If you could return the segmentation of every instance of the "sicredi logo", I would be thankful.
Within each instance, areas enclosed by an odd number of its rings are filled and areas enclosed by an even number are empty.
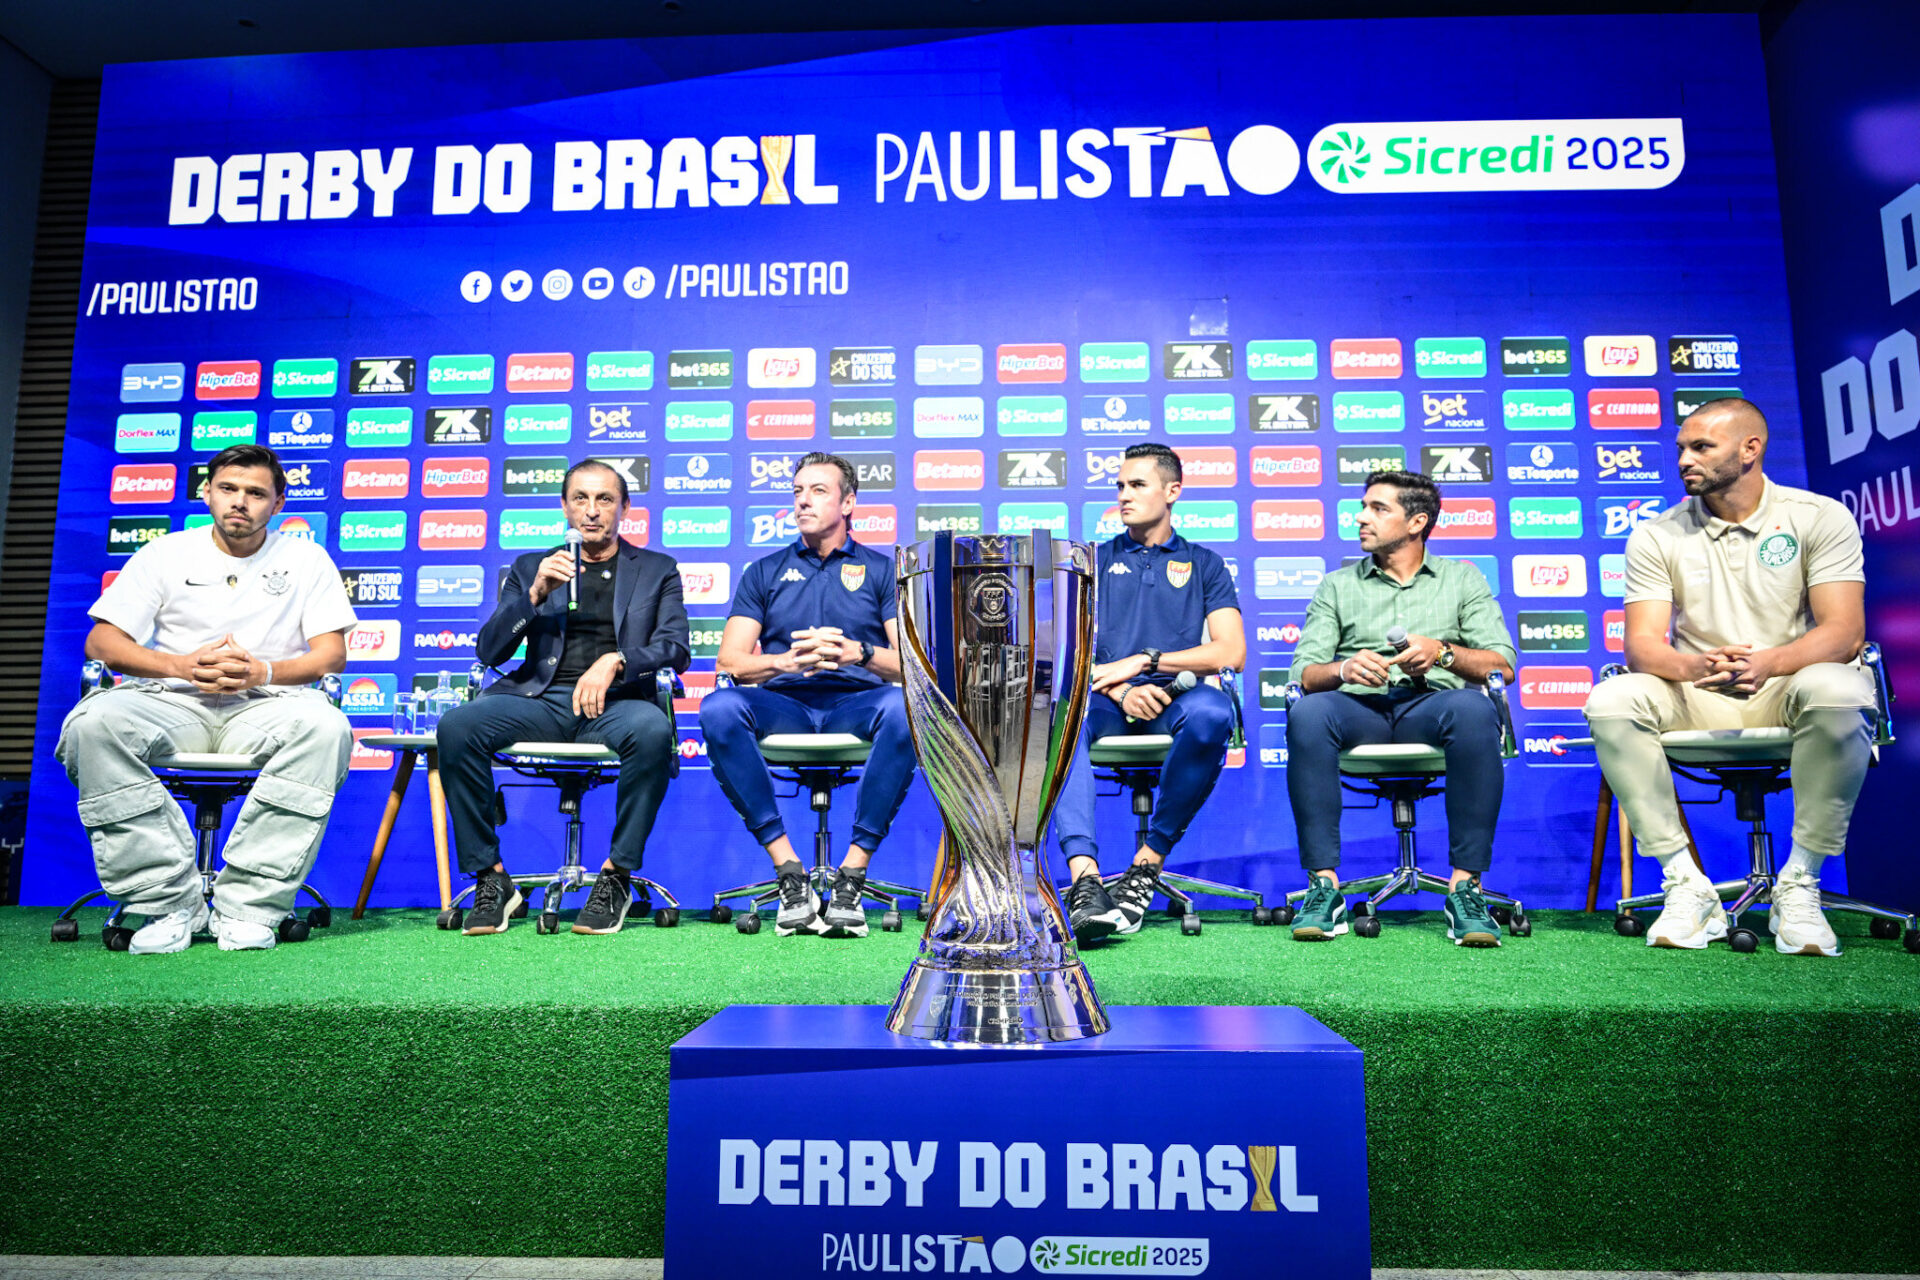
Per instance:
[[[1249,449],[1249,464],[1253,485],[1260,486],[1306,487],[1318,485],[1322,477],[1322,461],[1320,447],[1311,445],[1255,445]]]
[[[747,358],[747,387],[754,389],[801,389],[814,387],[816,380],[816,351],[810,347],[750,348]]]
[[[506,380],[507,391],[511,393],[572,391],[574,381],[574,359],[571,353],[517,353],[509,356]]]
[[[1566,337],[1519,337],[1500,340],[1502,373],[1509,377],[1561,377],[1571,373],[1571,345]]]
[[[493,356],[486,354],[444,355],[430,357],[428,373],[428,393],[434,395],[463,394],[488,394],[494,390],[495,366]]]
[[[1041,436],[1057,436],[1066,434],[1068,413],[1066,398],[1061,396],[1002,396],[996,404],[996,419],[998,434],[1010,437]]]
[[[871,546],[891,544],[898,542],[898,516],[896,507],[889,504],[856,505],[851,518],[851,532],[858,541]]]
[[[472,445],[489,443],[491,439],[491,408],[483,406],[462,407],[437,406],[427,409],[426,426],[426,442],[431,445]]]
[[[1405,408],[1402,393],[1387,391],[1339,392],[1333,395],[1333,416],[1336,432],[1385,431],[1399,431],[1405,428]]]
[[[180,445],[181,415],[177,413],[138,413],[118,415],[116,420],[115,451],[120,453],[175,452]]]
[[[729,603],[731,592],[731,566],[726,563],[697,563],[681,561],[678,566],[683,588],[684,601],[690,605],[725,605]]]
[[[731,543],[731,513],[726,507],[668,507],[662,514],[663,545],[669,547],[725,547]]]
[[[1317,345],[1311,338],[1290,340],[1254,340],[1246,345],[1246,376],[1252,380],[1302,380],[1315,378],[1318,374]]]
[[[1585,651],[1589,646],[1589,621],[1586,613],[1579,611],[1519,611],[1516,616],[1516,636],[1518,647],[1523,652],[1564,652]]]
[[[831,401],[829,408],[829,431],[834,438],[894,438],[897,434],[897,403],[891,399],[851,399]]]
[[[1432,535],[1433,540],[1460,539],[1491,539],[1497,532],[1497,519],[1493,498],[1484,498],[1443,496],[1441,510]]]
[[[410,462],[406,459],[352,459],[345,463],[342,472],[341,497],[351,500],[404,498],[410,490]]]
[[[420,516],[418,546],[422,550],[482,549],[487,545],[487,512],[480,510],[440,510],[422,512]]]
[[[836,387],[881,386],[893,384],[896,380],[897,353],[893,347],[841,347],[830,350],[828,366],[830,384]]]
[[[412,410],[408,407],[387,408],[357,408],[349,411],[346,426],[346,441],[349,448],[404,447],[412,442]]]
[[[1457,484],[1485,484],[1491,482],[1493,467],[1491,446],[1475,444],[1460,446],[1422,446],[1420,470],[1437,482]]]
[[[421,497],[431,499],[486,497],[490,488],[490,459],[483,457],[429,459],[422,464]]]
[[[1231,501],[1187,499],[1179,503],[1173,511],[1172,520],[1176,533],[1187,540],[1205,543],[1229,543],[1239,540],[1238,503]]]
[[[815,435],[816,403],[809,399],[794,400],[750,400],[746,407],[747,423],[746,435],[750,439],[810,439]]]
[[[398,657],[400,645],[400,625],[397,620],[383,619],[379,620],[361,620],[348,631],[346,640],[347,660],[353,662],[391,661]]]
[[[1184,489],[1222,488],[1233,487],[1238,483],[1237,452],[1232,446],[1180,446],[1174,450],[1182,463]]]
[[[1311,598],[1325,576],[1326,566],[1324,558],[1303,556],[1272,557],[1262,556],[1255,559],[1255,594],[1258,599],[1304,600]]]
[[[722,453],[677,453],[666,455],[662,492],[673,495],[717,495],[729,493],[733,486],[732,456]]]
[[[1305,167],[1322,188],[1340,195],[1621,189],[1646,190],[1667,186],[1680,174],[1685,162],[1684,132],[1680,118],[1620,118],[1357,122],[1335,122],[1317,131],[1305,150]]]
[[[984,403],[981,397],[921,397],[914,400],[914,434],[922,438],[946,438],[977,437],[984,434]]]
[[[1064,503],[1040,503],[1004,502],[998,506],[996,514],[996,532],[1005,535],[1027,535],[1038,529],[1045,529],[1057,537],[1067,536],[1068,509]]]
[[[1656,370],[1656,356],[1654,340],[1650,335],[1589,335],[1583,341],[1587,375],[1595,377],[1634,377],[1651,376]]]
[[[996,348],[996,379],[1001,383],[1057,383],[1065,381],[1067,374],[1067,356],[1064,344],[1052,343],[1002,344]]]
[[[1731,334],[1710,336],[1675,336],[1668,341],[1669,369],[1674,375],[1739,375],[1741,371],[1739,339]]]
[[[1638,526],[1654,518],[1663,510],[1664,499],[1657,497],[1596,499],[1596,518],[1601,527],[1601,536],[1607,538],[1625,538]]]
[[[1140,435],[1153,431],[1154,425],[1149,398],[1143,395],[1110,394],[1083,396],[1080,424],[1083,435],[1098,436]]]
[[[1508,481],[1515,483],[1537,483],[1570,484],[1578,481],[1580,472],[1575,447],[1569,443],[1543,443],[1511,443],[1507,445],[1506,463]]]
[[[1318,431],[1320,424],[1320,407],[1318,394],[1302,393],[1298,394],[1255,394],[1248,398],[1248,418],[1251,429],[1256,432],[1266,433]]]
[[[1517,539],[1558,539],[1577,538],[1584,532],[1579,500],[1575,498],[1509,498],[1509,524],[1511,535]]]
[[[921,490],[978,490],[984,488],[985,468],[983,451],[975,450],[919,451],[914,454],[914,486]]]
[[[408,512],[400,511],[346,513],[341,516],[339,548],[342,552],[405,550],[407,545]]]
[[[1662,404],[1659,392],[1652,388],[1623,390],[1590,389],[1587,398],[1590,425],[1596,429],[1658,429],[1662,424]]]
[[[565,474],[569,467],[569,460],[562,456],[521,456],[507,458],[504,463],[502,493],[508,496],[528,496],[557,495],[561,493]]]
[[[333,447],[335,440],[335,414],[333,409],[284,409],[272,411],[269,416],[268,444],[275,449],[316,449]]]
[[[1085,383],[1144,382],[1151,376],[1150,349],[1144,342],[1097,342],[1080,344],[1079,353],[1080,380]]]
[[[1253,537],[1258,540],[1316,540],[1324,536],[1325,528],[1324,504],[1318,499],[1284,500],[1262,499],[1253,501]]]
[[[915,380],[918,385],[978,385],[984,380],[984,350],[978,345],[944,345],[920,345],[915,348],[914,362]]]
[[[1163,377],[1168,381],[1230,379],[1233,375],[1233,349],[1231,343],[1223,341],[1185,341],[1165,343],[1163,349]]]
[[[1066,483],[1066,452],[1058,449],[1040,449],[1036,450],[1002,450],[998,462],[999,485],[1009,489],[1064,488]]]
[[[476,608],[484,599],[484,567],[475,565],[423,566],[416,572],[415,605],[428,608]]]
[[[1456,337],[1452,338],[1419,338],[1415,344],[1415,371],[1418,378],[1484,378],[1487,370],[1485,341],[1478,337]]]
[[[1489,394],[1481,391],[1421,391],[1419,395],[1423,427],[1432,430],[1486,430],[1493,424]]]
[[[253,399],[259,397],[261,386],[261,363],[255,360],[201,362],[197,367],[195,381],[195,398],[201,400]]]
[[[897,460],[893,453],[849,453],[838,455],[849,464],[854,467],[860,494],[893,491],[897,482]]]
[[[1634,442],[1615,445],[1599,444],[1595,445],[1596,479],[1602,483],[1658,483],[1663,479],[1659,461],[1661,446],[1653,442]]]
[[[915,537],[925,538],[939,532],[950,532],[960,534],[979,534],[985,531],[983,508],[977,504],[921,504],[915,508]]]
[[[497,522],[498,544],[502,549],[546,549],[560,544],[565,536],[566,520],[563,512],[545,507],[534,509],[509,509],[501,512]],[[465,517],[477,517],[481,523],[482,541],[475,546],[484,545],[485,512],[462,512],[458,513],[438,513],[442,516],[455,515],[462,517],[462,527],[466,525]]]
[[[566,404],[526,404],[507,407],[504,428],[505,442],[510,445],[543,445],[568,443],[571,438],[571,407]]]
[[[370,607],[397,606],[402,603],[403,573],[399,567],[346,568],[341,571],[341,578],[351,604],[357,608]],[[343,523],[343,541],[346,527]]]
[[[184,397],[185,367],[183,363],[123,364],[119,385],[119,398],[124,403],[159,402],[179,401]]]
[[[198,411],[193,416],[190,448],[196,452],[217,452],[233,445],[255,443],[257,429],[257,415],[252,411]]]
[[[1522,597],[1581,597],[1587,593],[1586,561],[1582,555],[1516,555],[1512,559],[1515,595]]]
[[[115,504],[165,503],[174,500],[178,468],[171,464],[119,464],[112,469],[109,500]]]
[[[1337,379],[1376,379],[1399,378],[1403,373],[1403,353],[1399,339],[1335,339],[1330,344],[1330,362],[1332,375]]]
[[[376,395],[407,394],[412,392],[415,378],[415,360],[410,357],[396,358],[360,358],[352,360],[350,368],[350,383],[353,395]]]
[[[1164,400],[1164,426],[1169,434],[1230,434],[1235,427],[1234,398],[1228,393],[1169,393]]]
[[[271,378],[273,397],[277,399],[298,398],[324,398],[334,396],[338,387],[338,361],[328,358],[293,358],[275,360]]]
[[[1529,710],[1548,709],[1577,709],[1584,706],[1592,687],[1593,670],[1586,666],[1523,666],[1518,673],[1522,707]]]
[[[654,361],[651,351],[601,351],[588,353],[586,370],[586,389],[591,392],[616,391],[644,391],[652,389],[654,378]]]
[[[1405,469],[1406,459],[1404,448],[1397,445],[1380,446],[1341,446],[1336,449],[1337,482],[1342,485],[1363,485],[1369,475],[1379,471],[1400,471]]]
[[[1538,390],[1509,390],[1502,393],[1503,417],[1507,428],[1511,430],[1544,430],[1567,431],[1575,425],[1573,392],[1563,389],[1542,389]]]

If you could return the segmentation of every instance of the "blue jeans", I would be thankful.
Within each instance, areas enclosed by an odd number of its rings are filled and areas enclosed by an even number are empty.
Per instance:
[[[1161,785],[1145,844],[1165,860],[1215,786],[1224,763],[1233,713],[1225,693],[1204,683],[1179,696],[1156,719],[1128,724],[1118,705],[1102,692],[1091,696],[1082,739],[1053,815],[1054,831],[1064,856],[1098,858],[1094,816],[1096,783],[1087,755],[1087,745],[1092,739],[1129,734],[1167,734],[1174,739],[1161,770]]]
[[[1331,870],[1339,866],[1342,792],[1338,770],[1339,752],[1358,746],[1391,743],[1423,743],[1443,749],[1446,759],[1445,806],[1449,830],[1451,866],[1476,874],[1490,868],[1494,833],[1503,794],[1504,780],[1495,707],[1478,688],[1433,691],[1408,697],[1360,696],[1332,690],[1306,695],[1287,716],[1287,782],[1303,867],[1310,871]]]
[[[858,692],[791,685],[777,691],[757,686],[737,686],[712,692],[701,702],[700,719],[715,777],[758,843],[764,846],[786,833],[777,805],[770,771],[756,744],[760,738],[775,734],[812,733],[849,733],[872,742],[872,749],[857,787],[852,843],[872,853],[885,837],[911,783],[916,761],[902,690],[892,684]]]

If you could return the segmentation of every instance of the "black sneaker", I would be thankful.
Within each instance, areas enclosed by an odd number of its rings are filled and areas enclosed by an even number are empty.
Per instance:
[[[868,935],[868,922],[863,906],[863,896],[866,877],[864,869],[850,869],[842,867],[836,872],[830,899],[826,905],[822,917],[826,937],[863,937]]]
[[[506,931],[513,913],[525,901],[518,887],[505,872],[486,869],[478,873],[472,906],[465,914],[464,935],[501,934]]]
[[[1084,946],[1104,939],[1125,923],[1125,917],[1096,873],[1075,878],[1071,883],[1066,895],[1072,932],[1077,943]]]
[[[779,888],[780,903],[776,919],[776,936],[790,936],[796,933],[818,934],[823,928],[819,918],[821,902],[811,886],[806,872],[798,860],[778,864],[775,869]]]
[[[586,902],[580,911],[572,928],[574,934],[602,935],[616,933],[621,930],[632,906],[631,872],[617,867],[599,872]]]
[[[1110,897],[1122,919],[1115,932],[1121,935],[1137,933],[1141,927],[1149,906],[1157,891],[1158,867],[1149,864],[1135,863],[1129,867],[1113,887]]]

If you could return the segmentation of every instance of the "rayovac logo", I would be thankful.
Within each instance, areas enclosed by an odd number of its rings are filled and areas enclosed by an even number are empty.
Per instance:
[[[1052,343],[1033,344],[1003,344],[997,347],[995,364],[997,380],[1001,383],[1058,383],[1067,380],[1067,354],[1064,344]]]
[[[1422,425],[1429,430],[1487,430],[1493,425],[1490,395],[1481,391],[1421,391],[1419,397]]]
[[[1366,392],[1338,392],[1333,395],[1332,413],[1336,432],[1381,431],[1399,431],[1405,428],[1405,404],[1400,392],[1370,391]]]
[[[816,411],[815,402],[809,399],[789,400],[749,400],[746,409],[746,434],[749,439],[777,439],[796,440],[811,439],[815,433]]]
[[[925,538],[939,532],[950,532],[960,534],[979,534],[985,531],[983,508],[977,504],[921,504],[915,508],[915,538]]]
[[[427,409],[426,426],[426,442],[431,445],[472,445],[489,443],[491,439],[491,408],[483,406],[462,407],[437,406]]]
[[[750,349],[747,356],[747,387],[754,389],[801,389],[814,387],[816,380],[816,351],[811,348],[778,347]]]
[[[131,555],[145,544],[171,532],[171,520],[165,516],[110,517],[108,524],[108,554],[116,556]]]
[[[1248,420],[1252,431],[1265,433],[1318,431],[1320,424],[1320,405],[1318,394],[1303,393],[1299,394],[1255,394],[1248,398]]]
[[[1342,485],[1362,485],[1375,471],[1405,471],[1406,457],[1404,448],[1396,445],[1386,446],[1341,446],[1336,449],[1337,482]]]
[[[862,504],[855,507],[850,524],[853,538],[872,547],[898,542],[898,515],[896,506],[888,504]]]
[[[180,447],[181,415],[177,413],[138,413],[118,415],[116,420],[115,451],[121,453],[174,452]]]
[[[646,391],[652,389],[654,378],[654,361],[651,351],[603,351],[588,353],[586,369],[586,389],[591,392],[614,391]]]
[[[525,354],[516,353],[509,356],[506,378],[506,386],[509,393],[571,391],[574,383],[574,356],[570,353],[547,353]]]
[[[1523,666],[1518,671],[1521,706],[1526,709],[1577,709],[1583,707],[1592,688],[1593,676],[1591,668],[1586,666]]]
[[[1337,379],[1377,379],[1400,378],[1403,373],[1403,354],[1400,340],[1390,339],[1336,339],[1330,342],[1330,363],[1332,375]]]
[[[351,604],[357,607],[397,606],[402,603],[403,572],[397,567],[343,569],[340,575]]]
[[[914,400],[914,432],[917,437],[927,438],[977,437],[984,434],[984,403],[981,397],[921,397]]]
[[[1491,482],[1493,469],[1491,447],[1486,445],[1460,445],[1422,446],[1420,470],[1437,483],[1468,484],[1485,484]]]
[[[417,632],[412,634],[412,649],[446,653],[456,650],[471,650],[477,645],[478,633],[473,631],[460,632],[448,628],[439,631]]]
[[[790,454],[755,453],[750,456],[750,474],[748,492],[755,494],[790,494],[796,474],[796,459]]]
[[[979,385],[984,377],[984,351],[979,345],[954,345],[923,345],[915,347],[914,362],[915,381],[919,385],[927,386],[954,385]]]
[[[1509,443],[1507,447],[1507,479],[1513,483],[1541,483],[1568,484],[1578,482],[1580,472],[1574,445],[1561,443]]]
[[[1257,625],[1255,629],[1256,644],[1275,645],[1290,648],[1297,645],[1303,633],[1300,623],[1290,621],[1285,623]]]
[[[733,479],[731,456],[725,454],[682,453],[668,454],[661,488],[663,493],[674,495],[694,495],[725,494],[731,492]]]
[[[1494,501],[1490,498],[1466,498],[1443,496],[1441,510],[1432,535],[1433,540],[1456,539],[1486,539],[1496,535],[1496,515]]]
[[[859,490],[863,494],[874,492],[889,492],[897,486],[897,460],[893,453],[857,453],[851,452],[838,455],[855,469]]]
[[[1573,392],[1563,389],[1543,389],[1539,390],[1509,390],[1502,393],[1503,417],[1507,428],[1513,430],[1569,430],[1575,425]]]
[[[1501,339],[1501,366],[1503,375],[1511,377],[1560,377],[1571,373],[1571,346],[1566,337],[1517,337]]]
[[[1579,611],[1519,611],[1515,618],[1518,649],[1529,652],[1561,652],[1584,651],[1589,647],[1589,619],[1586,613]]]
[[[352,395],[375,395],[408,394],[413,390],[415,378],[415,360],[410,357],[397,358],[361,358],[352,360],[350,368],[350,382]]]
[[[1659,428],[1663,421],[1663,405],[1659,392],[1652,388],[1624,390],[1590,389],[1587,397],[1589,421],[1594,429],[1627,429],[1646,430]]]
[[[724,563],[696,563],[683,561],[678,564],[685,602],[689,605],[728,605],[731,593],[731,565]]]
[[[178,468],[171,464],[121,464],[114,467],[111,474],[110,501],[115,504],[165,503],[174,500]]]
[[[1511,498],[1508,503],[1510,532],[1515,539],[1567,539],[1580,537],[1584,531],[1579,499],[1570,497],[1562,498]]]
[[[562,490],[565,474],[569,467],[569,460],[562,456],[522,457],[508,457],[504,462],[502,492],[508,496],[530,496],[559,495]]]
[[[1486,376],[1487,368],[1485,341],[1478,337],[1457,337],[1453,338],[1419,338],[1415,345],[1415,372],[1419,378],[1479,379]]]
[[[342,691],[340,710],[348,716],[376,716],[390,714],[397,687],[397,677],[391,673],[356,675],[347,681]]]
[[[1080,344],[1079,353],[1080,380],[1085,383],[1130,382],[1146,382],[1151,375],[1150,348],[1144,342],[1096,342]]]
[[[192,422],[190,448],[196,452],[217,452],[233,445],[254,443],[257,435],[257,415],[252,411],[219,411],[203,410],[195,413]]]
[[[893,347],[843,347],[831,349],[828,363],[829,383],[835,387],[892,385],[897,379],[896,371],[897,355]]]
[[[275,360],[271,377],[273,395],[276,399],[299,398],[324,398],[334,396],[338,386],[338,362],[330,358],[292,358]]]
[[[1150,433],[1154,427],[1149,398],[1144,395],[1083,395],[1080,422],[1082,434],[1092,436],[1140,435]]]
[[[1325,577],[1326,564],[1323,558],[1299,556],[1277,557],[1262,556],[1255,559],[1255,595],[1261,599],[1310,599]]]
[[[893,438],[897,433],[897,401],[890,399],[851,399],[831,401],[829,407],[829,434],[836,438]]]
[[[1180,446],[1175,451],[1181,461],[1184,489],[1229,488],[1238,484],[1238,466],[1236,450],[1230,446]]]
[[[404,550],[407,545],[408,512],[400,511],[358,512],[345,514],[341,517],[339,547],[342,552]]]
[[[197,367],[195,381],[195,398],[201,400],[253,399],[259,397],[261,386],[261,364],[257,360],[201,362]]]
[[[1588,737],[1588,733],[1584,725],[1548,725],[1536,723],[1528,726],[1527,732],[1519,739],[1521,755],[1531,766],[1556,766],[1593,767],[1597,762],[1591,750],[1581,750],[1567,746],[1571,739]]]
[[[477,608],[484,599],[484,567],[479,565],[422,566],[417,570],[415,586],[415,602],[416,606],[433,608],[446,607]]]
[[[1318,485],[1322,478],[1322,459],[1320,447],[1311,445],[1255,445],[1249,449],[1249,466],[1253,484],[1259,486],[1305,487]]]
[[[1596,377],[1637,377],[1650,376],[1656,372],[1657,359],[1654,339],[1649,335],[1593,335],[1585,337],[1583,344],[1587,374]]]
[[[1626,538],[1635,528],[1657,516],[1664,508],[1665,499],[1658,497],[1636,498],[1602,498],[1595,501],[1597,523],[1601,526],[1600,535],[1606,538]]]
[[[124,403],[159,402],[179,401],[184,397],[185,369],[184,363],[123,364],[119,386],[119,399]]]
[[[341,496],[346,499],[393,499],[406,497],[410,489],[411,472],[409,460],[404,459],[353,459],[346,462],[342,471]]]
[[[1170,434],[1227,434],[1233,431],[1235,423],[1235,407],[1232,395],[1225,393],[1169,393],[1164,400],[1164,427]]]
[[[420,515],[418,545],[421,550],[481,549],[487,545],[487,512],[480,510],[423,511]]]
[[[428,459],[422,464],[421,483],[421,497],[431,499],[485,497],[490,490],[490,459],[483,457]]]
[[[1637,442],[1614,445],[1600,444],[1595,445],[1596,479],[1602,483],[1659,483],[1663,479],[1660,463],[1661,447],[1653,442]]]
[[[1587,575],[1585,558],[1579,555],[1516,555],[1511,559],[1515,595],[1522,597],[1581,597],[1587,593]]]
[[[920,451],[914,454],[914,487],[921,490],[978,490],[984,487],[985,471],[984,452],[976,450]]]
[[[1253,535],[1256,540],[1317,540],[1325,535],[1325,505],[1318,499],[1284,500],[1261,499],[1252,503]]]
[[[1066,434],[1068,422],[1067,400],[1062,396],[1002,396],[995,407],[998,433],[1004,436],[1057,436]]]
[[[1684,132],[1680,118],[1610,118],[1437,121],[1337,122],[1319,129],[1306,147],[1301,161],[1322,188],[1343,195],[1470,192],[1474,191],[1651,190],[1671,184],[1685,165]]]
[[[1669,371],[1676,375],[1739,375],[1741,371],[1740,345],[1737,337],[1730,335],[1711,336],[1675,336],[1668,341]]]
[[[597,445],[617,443],[645,443],[647,439],[646,404],[595,404],[588,408],[589,441]]]
[[[1163,349],[1163,377],[1168,381],[1229,379],[1234,375],[1233,344],[1223,341],[1185,341],[1165,343]]]
[[[1066,452],[1059,449],[1001,450],[998,461],[999,486],[1009,489],[1051,489],[1064,488],[1066,484]]]
[[[434,395],[465,394],[488,394],[494,390],[495,369],[494,356],[487,354],[443,355],[430,357],[427,379],[428,393]]]
[[[1318,370],[1317,345],[1313,339],[1255,340],[1246,345],[1246,376],[1253,380],[1304,380],[1316,377]]]
[[[281,409],[270,412],[267,444],[276,449],[303,449],[332,448],[335,442],[335,414],[333,409]]]
[[[361,620],[348,631],[346,639],[347,661],[352,662],[391,661],[398,657],[400,644],[400,623],[396,620]]]

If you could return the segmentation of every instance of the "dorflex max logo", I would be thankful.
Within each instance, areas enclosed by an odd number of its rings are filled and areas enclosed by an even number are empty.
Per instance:
[[[1679,118],[1577,119],[1332,123],[1313,135],[1302,161],[1320,187],[1340,195],[1469,192],[1473,191],[1650,190],[1667,186],[1679,176],[1685,161],[1683,126]]]

